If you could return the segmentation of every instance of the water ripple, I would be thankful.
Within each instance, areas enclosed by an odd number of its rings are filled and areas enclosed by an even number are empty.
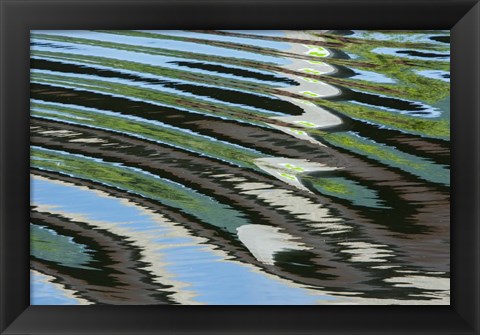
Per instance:
[[[170,31],[33,31],[31,37],[31,171],[32,175],[31,226],[31,304],[210,304],[226,305],[285,304],[450,304],[450,138],[449,31],[288,31],[174,30]]]

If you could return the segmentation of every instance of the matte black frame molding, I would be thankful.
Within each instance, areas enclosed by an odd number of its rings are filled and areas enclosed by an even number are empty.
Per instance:
[[[480,3],[472,0],[369,1],[359,0],[315,1],[144,1],[0,0],[1,4],[1,134],[0,165],[1,185],[1,288],[0,333],[5,334],[194,334],[309,334],[361,334],[479,334],[479,154],[479,115]],[[451,81],[452,85],[452,214],[451,219],[452,306],[319,306],[315,307],[271,306],[65,306],[29,306],[29,83],[29,31],[34,29],[216,29],[452,29]]]

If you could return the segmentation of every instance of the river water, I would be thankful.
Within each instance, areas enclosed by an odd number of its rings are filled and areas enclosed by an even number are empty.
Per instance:
[[[450,136],[449,31],[166,31],[32,31],[31,39],[31,304],[187,304],[253,305],[372,304],[450,304]]]

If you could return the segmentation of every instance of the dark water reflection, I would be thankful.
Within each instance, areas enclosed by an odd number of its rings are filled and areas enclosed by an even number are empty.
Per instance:
[[[32,304],[449,304],[450,300],[450,190],[449,31],[188,31],[37,31],[32,34],[31,73],[31,127],[32,195],[31,230]]]

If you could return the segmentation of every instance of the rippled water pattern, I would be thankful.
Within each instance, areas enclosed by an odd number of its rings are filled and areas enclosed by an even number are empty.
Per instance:
[[[31,31],[31,304],[224,304],[228,305],[279,304],[450,304],[450,136],[449,31]]]

